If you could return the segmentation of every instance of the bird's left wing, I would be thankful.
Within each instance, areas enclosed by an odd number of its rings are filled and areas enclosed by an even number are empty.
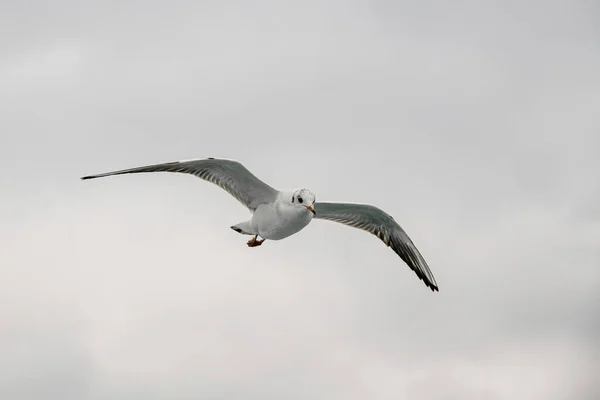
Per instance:
[[[316,213],[314,218],[338,222],[348,226],[364,230],[378,237],[400,257],[432,291],[439,291],[436,281],[426,262],[412,241],[402,228],[397,224],[391,216],[375,206],[363,204],[320,202],[316,202],[314,206]]]
[[[195,160],[170,162],[139,167],[82,177],[83,180],[122,174],[153,172],[170,172],[191,174],[217,185],[229,193],[250,210],[254,211],[260,204],[269,203],[276,200],[278,191],[259,179],[240,163],[234,160],[208,158]]]

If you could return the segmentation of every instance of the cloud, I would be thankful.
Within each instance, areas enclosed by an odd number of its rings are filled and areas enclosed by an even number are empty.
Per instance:
[[[421,2],[281,3],[181,3],[178,7],[157,2],[84,5],[66,2],[60,7],[5,5],[0,66],[0,142],[2,198],[0,308],[0,397],[14,399],[55,398],[332,398],[513,399],[594,398],[600,328],[598,253],[597,120],[600,57],[595,40],[597,11],[584,2],[505,3],[501,8],[470,2],[425,4]],[[187,175],[151,174],[81,182],[79,176],[142,164],[208,156],[238,159],[265,181],[278,188],[309,187],[320,200],[370,202],[392,214],[422,251],[441,287],[433,294],[374,236],[330,222],[316,221],[298,235],[251,250],[229,226],[248,218],[247,212],[221,189]]]

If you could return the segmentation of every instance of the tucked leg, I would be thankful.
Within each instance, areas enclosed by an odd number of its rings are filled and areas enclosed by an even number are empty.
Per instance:
[[[258,235],[256,235],[246,243],[250,247],[255,247],[259,246],[263,243],[265,239],[261,240],[259,240],[257,239]]]

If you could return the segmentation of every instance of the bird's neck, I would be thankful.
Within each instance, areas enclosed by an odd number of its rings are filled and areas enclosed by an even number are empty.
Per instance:
[[[287,219],[295,219],[303,217],[307,214],[311,216],[313,215],[303,207],[299,207],[292,203],[292,198],[296,190],[289,190],[287,191],[281,191],[279,194],[278,199],[276,203],[277,212],[280,216],[280,218]]]

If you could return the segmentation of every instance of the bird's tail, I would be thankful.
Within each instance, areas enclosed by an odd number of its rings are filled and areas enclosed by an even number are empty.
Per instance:
[[[256,235],[257,233],[252,228],[250,224],[250,221],[245,221],[232,226],[231,225],[231,229],[241,234],[248,235]]]

